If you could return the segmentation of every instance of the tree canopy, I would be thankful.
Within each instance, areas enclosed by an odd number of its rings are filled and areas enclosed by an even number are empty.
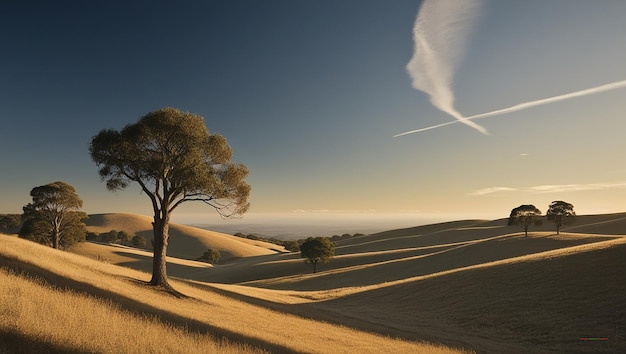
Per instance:
[[[79,241],[85,241],[86,227],[82,220],[87,219],[87,215],[81,211],[82,201],[73,187],[65,182],[58,181],[34,188],[30,192],[32,202],[23,207],[22,219],[23,223],[18,236],[39,242],[57,248],[67,247]]]
[[[528,235],[528,230],[531,225],[540,225],[542,221],[538,218],[541,214],[541,211],[533,205],[522,205],[512,210],[508,220],[508,226],[516,225],[520,226],[525,232],[525,237],[529,236]]]
[[[549,206],[549,208],[546,214],[547,219],[555,223],[557,234],[558,235],[562,226],[568,223],[573,222],[575,216],[574,207],[572,204],[562,201],[553,201]]]
[[[0,229],[6,230],[10,230],[17,227],[21,224],[21,214],[0,214]]]
[[[181,203],[193,201],[202,202],[214,208],[223,217],[232,217],[245,213],[249,207],[248,199],[251,187],[244,181],[249,171],[244,165],[231,162],[232,151],[225,138],[217,134],[210,134],[201,116],[171,108],[163,108],[141,117],[136,123],[127,125],[120,131],[109,129],[102,130],[92,139],[89,150],[92,159],[99,168],[99,175],[111,191],[123,189],[135,181],[150,200],[154,215],[154,252],[152,284],[171,288],[167,281],[165,262],[170,215]]]
[[[316,267],[318,262],[327,263],[331,260],[335,253],[335,249],[334,245],[328,238],[322,237],[316,237],[314,238],[310,237],[300,245],[301,258],[307,258],[307,261],[313,265],[313,273],[316,273]]]

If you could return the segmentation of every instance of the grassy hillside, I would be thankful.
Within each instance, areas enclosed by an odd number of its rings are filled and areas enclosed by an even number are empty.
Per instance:
[[[189,298],[178,298],[146,285],[148,274],[94,260],[66,252],[59,251],[11,236],[0,235],[0,311],[3,315],[0,321],[0,352],[35,352],[48,347],[51,352],[165,352],[169,353],[240,352],[315,352],[320,353],[355,352],[364,353],[395,352],[399,353],[416,352],[451,353],[457,351],[442,346],[399,340],[280,312],[239,300],[233,297],[173,280],[171,284]]]
[[[255,256],[285,252],[284,247],[269,243],[241,238],[230,235],[172,223],[169,230],[170,240],[168,248],[168,256],[186,259],[195,259],[199,257],[209,248],[220,250],[222,262],[227,262],[235,258]],[[88,231],[98,233],[105,233],[112,230],[125,231],[130,234],[139,235],[146,238],[148,247],[153,236],[152,229],[152,217],[132,214],[112,213],[110,214],[91,214],[86,222]],[[114,258],[115,254],[103,251],[103,257]],[[93,252],[93,246],[90,250],[85,252]]]
[[[319,266],[316,275],[297,253],[271,253],[234,258],[226,264],[211,265],[169,257],[168,270],[175,288],[193,299],[175,299],[143,285],[150,275],[114,265],[119,264],[138,269],[150,270],[151,253],[116,246],[80,245],[91,249],[90,259],[52,250],[11,237],[0,239],[0,264],[19,269],[30,269],[27,273],[50,278],[49,269],[55,269],[50,282],[79,292],[106,299],[122,299],[122,310],[158,316],[157,321],[184,325],[193,332],[211,333],[218,339],[224,337],[246,349],[260,349],[272,352],[426,352],[466,348],[481,353],[521,353],[536,352],[599,353],[626,352],[626,229],[626,214],[579,216],[576,223],[565,227],[561,235],[556,235],[549,223],[532,229],[527,238],[517,227],[507,227],[504,219],[491,221],[469,220],[422,226],[345,239],[337,242],[337,255],[330,263]],[[608,339],[599,341],[581,340],[588,337]],[[434,347],[412,341],[439,343]],[[117,258],[104,259],[99,251]],[[52,264],[40,263],[55,258]],[[318,342],[328,343],[318,349]]]

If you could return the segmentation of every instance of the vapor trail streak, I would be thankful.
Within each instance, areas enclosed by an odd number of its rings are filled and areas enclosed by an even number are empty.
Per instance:
[[[416,89],[424,92],[430,96],[431,103],[440,110],[450,115],[459,121],[487,135],[487,130],[481,126],[467,119],[454,108],[454,93],[452,89],[452,83],[468,42],[467,40],[472,28],[475,24],[482,2],[478,0],[448,1],[442,0],[425,0],[421,6],[413,28],[414,53],[406,68],[412,80],[412,86]]]
[[[538,106],[552,103],[577,97],[585,96],[626,87],[626,80],[622,80],[594,87],[565,94],[519,104],[506,108],[476,115],[465,117],[466,120],[470,120],[489,117],[518,111]],[[463,122],[460,120],[457,120],[448,122],[415,130],[408,131],[393,136],[396,137],[421,132],[438,128],[452,124]]]

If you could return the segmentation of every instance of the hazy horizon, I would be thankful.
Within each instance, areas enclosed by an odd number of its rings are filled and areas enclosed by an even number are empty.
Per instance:
[[[359,233],[368,234],[396,229],[418,226],[435,223],[465,219],[459,215],[455,217],[454,215],[444,216],[400,213],[396,214],[387,213],[383,214],[377,213],[340,213],[336,214],[326,213],[307,214],[299,213],[268,213],[266,214],[253,214],[246,218],[208,222],[198,217],[189,216],[173,219],[174,222],[210,230],[231,234],[239,232],[246,234],[259,234],[284,239],[297,239],[312,236],[328,236]]]

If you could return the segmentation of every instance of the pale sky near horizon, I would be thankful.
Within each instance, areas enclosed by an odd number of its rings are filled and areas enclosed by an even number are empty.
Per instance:
[[[522,204],[534,204],[544,213],[552,200],[572,202],[578,214],[626,211],[626,87],[476,120],[491,135],[485,135],[462,123],[395,138],[396,134],[455,120],[431,104],[428,94],[413,88],[406,67],[414,52],[413,28],[421,2],[413,0],[223,1],[23,1],[0,3],[0,37],[3,44],[0,69],[0,119],[2,123],[0,191],[0,213],[20,213],[33,187],[60,180],[73,185],[83,200],[86,213],[127,212],[150,215],[150,202],[136,186],[114,193],[108,192],[87,152],[90,139],[103,128],[120,129],[147,113],[168,105],[203,116],[209,131],[225,135],[234,151],[234,160],[250,167],[251,219],[269,215],[295,216],[340,214],[361,215],[367,219],[394,214],[448,218],[477,217],[488,219],[508,216],[511,209]],[[452,83],[456,109],[467,117],[626,79],[626,1],[542,0],[510,1],[484,1],[470,34],[464,42]],[[217,221],[216,213],[203,204],[186,204],[173,217],[196,223]]]

